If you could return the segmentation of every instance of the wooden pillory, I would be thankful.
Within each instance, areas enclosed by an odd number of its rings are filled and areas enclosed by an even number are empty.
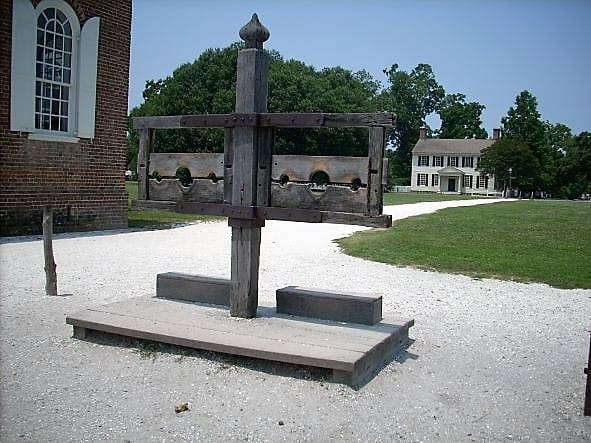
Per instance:
[[[227,216],[231,232],[231,280],[171,273],[157,275],[157,299],[133,301],[81,312],[66,319],[74,328],[74,336],[82,337],[91,329],[205,349],[275,360],[332,368],[335,380],[357,385],[371,375],[406,342],[412,321],[381,322],[381,297],[289,287],[277,291],[277,312],[270,318],[268,309],[258,309],[258,283],[261,231],[266,219],[316,223],[341,223],[377,227],[391,227],[391,217],[382,213],[382,191],[386,172],[384,154],[385,130],[395,124],[395,115],[388,113],[267,113],[267,83],[269,59],[262,46],[270,34],[255,15],[238,33],[247,46],[238,53],[235,113],[134,118],[134,123],[140,134],[138,165],[139,180],[138,207],[174,210],[180,212]],[[274,128],[327,128],[331,127],[365,127],[369,128],[368,157],[344,157],[273,155]],[[199,153],[167,154],[154,152],[155,131],[174,128],[224,128],[224,154]],[[191,331],[180,331],[186,324],[178,319],[175,309],[182,311],[185,319],[189,308],[170,305],[170,298],[229,306],[231,317],[248,318],[262,316],[254,334],[244,342],[240,322],[231,323],[210,306],[192,306],[193,318],[208,325],[207,330],[220,328],[220,336],[213,337],[193,325]],[[146,324],[153,324],[155,318],[178,325],[176,333],[156,331],[137,323],[138,311],[144,312]],[[294,315],[365,324],[363,330],[339,327],[331,322],[317,323]],[[186,187],[175,177],[179,168],[189,169],[192,182]],[[119,324],[122,312],[133,312],[134,325]],[[298,325],[299,339],[294,339],[294,325]],[[231,327],[234,339],[230,340],[226,327]]]

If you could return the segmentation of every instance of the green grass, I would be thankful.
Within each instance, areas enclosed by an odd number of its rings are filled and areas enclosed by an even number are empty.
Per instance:
[[[473,197],[469,195],[461,194],[446,194],[422,192],[392,192],[390,193],[384,193],[384,205],[392,205],[407,204],[423,202],[433,202],[455,200],[465,200],[477,198],[487,198],[481,196]]]
[[[386,263],[461,274],[476,277],[490,277],[527,282],[542,282],[560,288],[591,288],[591,204],[584,202],[554,201],[520,201],[470,207],[445,209],[436,213],[397,221],[391,229],[366,231],[338,241],[339,245],[350,255]]]
[[[128,193],[128,226],[133,228],[156,229],[168,229],[180,225],[206,221],[210,221],[220,219],[217,217],[192,214],[183,214],[169,211],[149,210],[138,210],[132,208],[132,201],[137,200],[138,192],[138,182],[126,181],[126,190]]]

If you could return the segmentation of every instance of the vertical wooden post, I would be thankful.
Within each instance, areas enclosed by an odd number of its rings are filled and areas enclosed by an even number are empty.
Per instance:
[[[590,337],[590,342],[588,358],[588,364],[586,370],[587,377],[586,384],[585,398],[584,405],[584,416],[591,416],[591,335]]]
[[[44,268],[46,276],[46,282],[45,289],[46,295],[57,296],[57,284],[56,265],[54,260],[52,243],[53,229],[53,211],[51,206],[44,206],[43,211],[43,217],[42,221],[43,235],[44,261]]]
[[[383,167],[383,159],[385,151],[385,127],[369,127],[368,170],[368,215],[375,216],[382,214],[383,208],[383,187],[382,183]]]
[[[232,204],[239,206],[255,206],[266,203],[264,196],[269,194],[265,187],[270,187],[270,182],[258,182],[258,178],[269,180],[271,161],[269,131],[254,127],[238,127],[233,130],[232,193]],[[230,315],[238,317],[251,318],[256,316],[258,304],[258,279],[261,233],[262,220],[240,220],[230,219],[229,223],[232,228],[231,255],[231,278]],[[240,30],[240,36],[246,43],[246,48],[238,53],[237,68],[236,113],[250,113],[267,112],[267,83],[269,59],[263,48],[263,43],[270,36],[268,31],[259,21],[255,13],[250,22]],[[260,166],[259,159],[263,162]]]
[[[145,200],[149,199],[149,163],[150,153],[153,152],[154,134],[154,129],[148,128],[139,129],[139,148],[137,165],[138,181],[138,200]]]

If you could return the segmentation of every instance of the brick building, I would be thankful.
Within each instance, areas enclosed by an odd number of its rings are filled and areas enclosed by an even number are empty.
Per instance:
[[[0,235],[40,232],[42,207],[47,204],[54,205],[55,231],[107,229],[125,227],[127,223],[127,198],[124,179],[125,163],[131,20],[132,9],[131,0],[0,0]]]

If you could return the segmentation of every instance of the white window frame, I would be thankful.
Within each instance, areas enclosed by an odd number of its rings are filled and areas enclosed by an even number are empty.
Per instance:
[[[439,175],[437,174],[432,174],[431,181],[432,179],[432,186],[439,186]]]
[[[462,159],[462,166],[463,168],[468,167],[473,168],[473,157],[471,156],[463,156]]]
[[[476,188],[481,188],[486,189],[487,187],[488,177],[484,175],[478,175],[477,178],[476,184]]]
[[[418,173],[417,176],[417,186],[428,186],[428,174],[424,173]]]
[[[442,167],[443,165],[443,157],[441,156],[433,156],[433,166],[438,167]]]
[[[81,28],[76,13],[65,0],[43,0],[35,7],[27,0],[13,0],[11,76],[11,92],[10,131],[29,133],[30,139],[70,142],[77,142],[79,138],[95,138],[96,81],[97,77],[98,45],[100,18],[95,16],[87,20]],[[35,106],[37,31],[37,18],[46,8],[57,8],[67,16],[72,28],[73,43],[72,66],[72,78],[71,82],[68,132],[35,129]]]
[[[466,188],[472,188],[473,184],[473,176],[471,175],[464,175],[463,180],[463,186]]]
[[[447,161],[447,166],[456,167],[457,169],[458,165],[458,156],[448,156]]]
[[[419,166],[429,166],[429,156],[427,155],[418,155],[418,159],[417,164]]]

